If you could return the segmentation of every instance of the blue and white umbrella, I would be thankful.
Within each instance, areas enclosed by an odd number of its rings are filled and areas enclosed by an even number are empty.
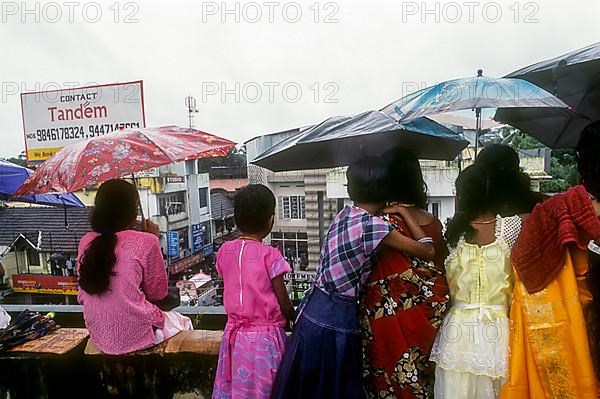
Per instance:
[[[483,75],[482,70],[479,70],[477,76],[470,78],[457,79],[444,82],[428,87],[403,97],[385,107],[382,112],[401,122],[425,116],[464,110],[473,110],[476,121],[477,138],[476,143],[476,153],[481,129],[481,109],[514,108],[526,107],[531,108],[568,108],[567,104],[547,91],[526,80],[509,78],[490,78]]]
[[[71,193],[61,194],[28,195],[14,198],[13,194],[33,172],[32,170],[16,164],[6,161],[0,160],[0,200],[31,203],[43,205],[77,207],[84,207],[85,205],[80,201],[78,197]]]

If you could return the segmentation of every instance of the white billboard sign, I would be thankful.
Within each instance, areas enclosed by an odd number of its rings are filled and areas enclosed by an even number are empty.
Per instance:
[[[145,128],[145,118],[143,96],[143,81],[130,82],[39,92],[21,93],[22,112],[27,158],[27,162],[42,162],[50,157],[64,146],[128,128]]]

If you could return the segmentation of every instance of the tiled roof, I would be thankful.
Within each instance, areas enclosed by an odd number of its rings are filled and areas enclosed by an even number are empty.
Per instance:
[[[211,204],[211,214],[213,219],[219,220],[228,218],[233,216],[234,206],[233,200],[232,200],[227,197],[221,192],[217,191],[218,192],[212,192],[210,196]]]
[[[27,208],[0,208],[0,246],[9,246],[21,233],[32,243],[37,246],[39,241],[41,252],[55,252],[76,253],[80,238],[91,229],[89,221],[91,216],[92,208],[67,208],[67,217],[69,230],[65,230],[65,212],[63,208],[45,207],[31,207]]]

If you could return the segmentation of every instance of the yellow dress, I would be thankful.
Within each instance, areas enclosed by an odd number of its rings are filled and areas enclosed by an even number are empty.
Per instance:
[[[509,324],[508,311],[513,289],[513,273],[510,261],[510,250],[519,234],[522,220],[516,216],[507,218],[497,217],[496,228],[496,240],[489,245],[481,246],[470,244],[461,239],[446,261],[446,273],[452,305],[440,329],[431,353],[431,360],[436,363],[435,385],[435,399],[494,399],[498,397],[501,386],[507,376],[509,347]]]
[[[585,275],[587,271],[587,253],[573,248],[566,252],[564,267],[559,276],[543,290],[534,294],[529,294],[517,277],[511,311],[511,354],[509,368],[509,379],[502,389],[501,399],[523,399],[527,398],[544,399],[590,399],[598,397],[597,384],[589,352],[588,339],[584,315],[585,307],[591,303],[591,296],[586,286]]]

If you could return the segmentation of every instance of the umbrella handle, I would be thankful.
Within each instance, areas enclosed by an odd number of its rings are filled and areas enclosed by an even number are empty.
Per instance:
[[[66,203],[62,197],[63,196],[59,196],[59,197],[63,204],[64,214],[64,216],[65,230],[69,231],[69,227],[67,213],[67,208]]]
[[[478,154],[479,146],[479,142],[481,127],[481,108],[476,108],[475,110],[476,120],[476,124],[475,145],[475,151],[474,158],[476,161]]]
[[[139,190],[138,193],[138,199],[137,201],[138,209],[142,218],[142,223],[145,219],[143,209],[140,198],[139,194]],[[138,189],[137,183],[134,172],[131,176],[132,177],[133,183],[137,191]]]

